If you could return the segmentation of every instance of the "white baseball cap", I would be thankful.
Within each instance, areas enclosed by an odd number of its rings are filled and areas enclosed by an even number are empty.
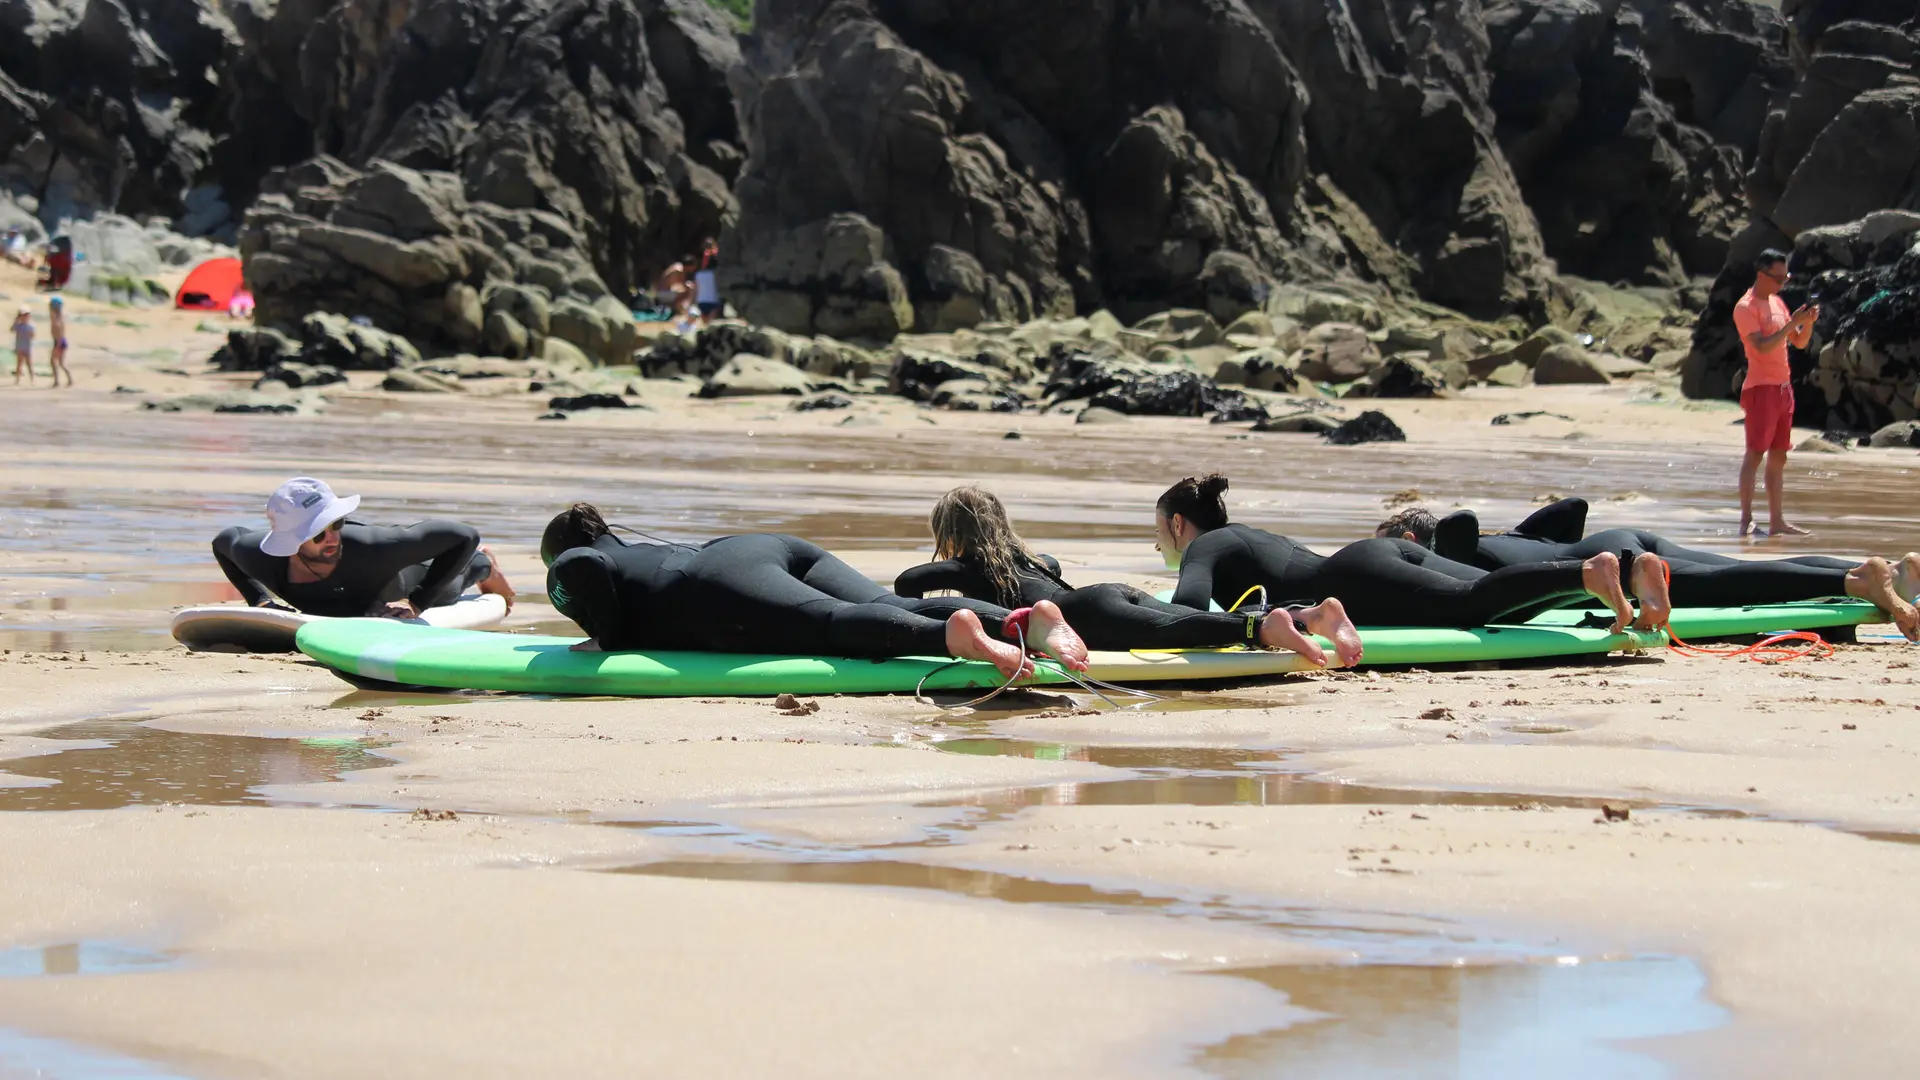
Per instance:
[[[360,496],[337,497],[326,483],[310,477],[297,477],[282,484],[267,501],[266,510],[270,531],[261,542],[261,550],[269,556],[286,557],[294,555],[302,544],[311,539],[331,524],[353,513],[360,505]]]

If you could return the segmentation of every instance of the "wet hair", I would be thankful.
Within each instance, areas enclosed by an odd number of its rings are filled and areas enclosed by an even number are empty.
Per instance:
[[[993,494],[978,486],[965,486],[948,491],[936,504],[930,516],[930,528],[934,538],[936,559],[969,559],[977,563],[997,594],[994,600],[1006,607],[1019,607],[1021,569],[1036,570],[1053,576],[1013,528],[1002,503]]]
[[[561,555],[570,550],[591,545],[600,538],[609,534],[610,530],[597,508],[587,503],[576,503],[552,519],[543,534],[541,545],[542,562],[550,566]]]
[[[1174,484],[1156,502],[1156,511],[1160,516],[1170,520],[1176,513],[1204,532],[1224,527],[1229,521],[1223,497],[1229,486],[1229,480],[1223,475],[1215,473],[1200,478],[1186,477]]]
[[[1375,537],[1399,539],[1411,532],[1414,541],[1425,547],[1431,547],[1439,522],[1436,516],[1425,507],[1416,505],[1402,510],[1380,524],[1375,531]]]
[[[1762,272],[1778,265],[1787,263],[1790,259],[1787,254],[1777,249],[1767,248],[1754,261],[1753,268],[1756,273]]]

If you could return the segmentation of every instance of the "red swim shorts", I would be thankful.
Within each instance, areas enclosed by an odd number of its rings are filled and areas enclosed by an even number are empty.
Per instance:
[[[1743,388],[1740,401],[1745,412],[1745,439],[1748,452],[1757,453],[1772,450],[1790,450],[1795,397],[1789,384],[1767,384]]]

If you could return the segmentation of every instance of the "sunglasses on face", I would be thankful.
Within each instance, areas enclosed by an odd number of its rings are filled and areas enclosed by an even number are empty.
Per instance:
[[[334,522],[325,527],[324,529],[310,538],[309,543],[317,543],[332,535],[337,535],[341,528],[341,522]]]

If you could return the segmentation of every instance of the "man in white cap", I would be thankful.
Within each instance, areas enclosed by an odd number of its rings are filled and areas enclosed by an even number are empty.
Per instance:
[[[425,609],[454,603],[468,587],[502,595],[511,606],[514,594],[490,553],[480,547],[480,534],[469,525],[436,519],[405,527],[379,527],[348,520],[360,504],[360,496],[339,497],[321,480],[300,476],[281,485],[267,501],[268,530],[230,527],[213,540],[214,557],[246,602],[259,607],[276,598],[300,611],[314,615],[414,617]]]

